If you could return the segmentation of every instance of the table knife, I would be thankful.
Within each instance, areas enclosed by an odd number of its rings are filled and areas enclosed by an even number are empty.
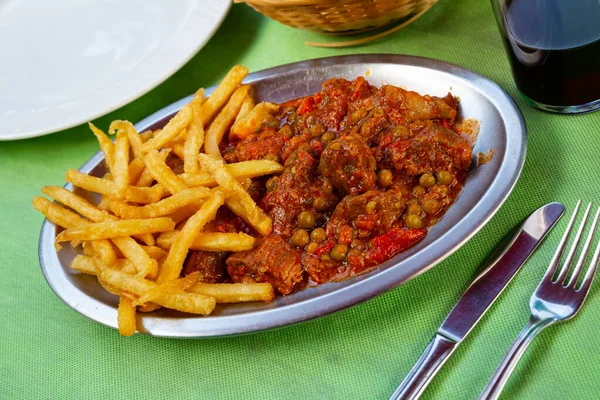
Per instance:
[[[474,327],[519,270],[546,235],[564,213],[564,206],[559,203],[550,203],[533,212],[530,216],[509,235],[506,245],[502,246],[489,258],[483,271],[468,288],[446,318],[423,353],[404,380],[390,398],[390,400],[419,398],[428,384],[448,358]]]

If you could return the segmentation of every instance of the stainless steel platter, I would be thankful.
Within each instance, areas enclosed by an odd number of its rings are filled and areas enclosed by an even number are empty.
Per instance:
[[[519,109],[508,95],[492,81],[462,67],[431,59],[398,55],[360,55],[323,58],[285,65],[250,74],[245,81],[254,85],[258,100],[281,102],[317,92],[324,81],[333,77],[352,79],[362,75],[372,84],[388,83],[426,94],[443,96],[449,91],[460,98],[460,116],[480,120],[481,128],[473,153],[494,150],[495,154],[489,163],[472,167],[463,192],[439,223],[432,228],[425,240],[367,274],[344,281],[305,289],[291,295],[277,298],[269,303],[250,303],[218,306],[212,316],[198,317],[168,310],[139,315],[138,326],[142,333],[165,337],[206,337],[232,335],[259,331],[296,323],[327,315],[359,303],[396,287],[433,267],[454,252],[482,228],[502,205],[517,181],[525,160],[527,137],[525,124]],[[117,328],[117,298],[103,290],[94,278],[74,272],[68,267],[76,252],[69,246],[63,246],[63,250],[56,252],[53,245],[56,234],[56,226],[45,220],[40,234],[39,257],[43,273],[50,287],[71,308],[93,320],[111,327]],[[161,126],[190,100],[191,95],[159,111],[139,122],[135,127],[140,131]],[[80,171],[97,175],[103,173],[103,155],[98,153],[81,167]]]

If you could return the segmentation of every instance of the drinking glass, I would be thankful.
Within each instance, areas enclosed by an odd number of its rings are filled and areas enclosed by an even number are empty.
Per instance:
[[[600,109],[600,0],[491,0],[494,11],[510,61],[515,82],[520,93],[527,103],[544,110],[561,113],[580,113]]]

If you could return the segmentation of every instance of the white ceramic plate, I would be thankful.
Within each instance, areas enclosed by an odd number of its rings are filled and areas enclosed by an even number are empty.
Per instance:
[[[172,2],[157,0],[97,0],[89,1],[67,0],[0,0],[0,47],[2,54],[0,67],[0,140],[14,140],[44,135],[71,127],[101,116],[122,106],[151,90],[179,69],[210,39],[228,12],[231,2],[226,0],[180,0]]]
[[[285,65],[250,74],[244,82],[253,84],[257,100],[280,102],[316,93],[324,81],[333,77],[352,79],[369,71],[368,80],[373,84],[389,83],[432,95],[443,96],[450,91],[461,99],[459,111],[462,117],[473,118],[481,122],[481,129],[473,153],[495,150],[494,156],[488,164],[473,167],[468,175],[463,192],[444,216],[419,243],[383,264],[372,272],[340,282],[333,282],[302,290],[287,296],[278,296],[273,302],[219,305],[210,317],[200,317],[163,309],[150,313],[138,314],[138,331],[149,335],[172,337],[198,337],[221,336],[260,331],[321,317],[381,294],[426,271],[453,253],[483,227],[499,208],[510,193],[518,178],[525,160],[527,139],[525,123],[519,110],[510,97],[492,81],[464,68],[432,59],[386,54],[331,57]],[[76,253],[70,245],[57,252],[53,246],[58,230],[46,219],[40,235],[39,256],[43,273],[50,287],[70,307],[93,320],[116,328],[118,298],[105,291],[94,278],[72,270],[69,266]],[[190,95],[135,124],[138,131],[161,128],[185,104],[192,100]],[[103,155],[100,151],[81,167],[80,171],[98,176],[104,175]],[[206,90],[208,96],[214,87]],[[74,189],[70,183],[65,188]]]

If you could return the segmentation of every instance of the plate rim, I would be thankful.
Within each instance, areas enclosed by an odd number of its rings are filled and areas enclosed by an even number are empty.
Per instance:
[[[60,132],[83,124],[87,122],[104,116],[138,99],[151,91],[164,82],[177,72],[201,50],[216,33],[229,13],[232,5],[232,1],[218,1],[213,2],[224,7],[219,9],[220,13],[215,21],[215,24],[207,32],[204,38],[189,48],[188,52],[170,67],[166,69],[153,80],[149,80],[150,84],[131,92],[128,96],[124,96],[120,101],[116,102],[83,116],[63,125],[57,124],[56,128],[34,130],[23,133],[17,133],[10,131],[10,133],[4,135],[0,135],[0,141],[11,141],[29,139],[48,135]],[[193,19],[189,20],[193,23]]]
[[[466,233],[441,250],[430,250],[425,258],[422,250],[401,261],[424,258],[422,267],[410,274],[403,274],[390,259],[387,263],[394,265],[366,278],[358,280],[350,286],[340,288],[324,295],[275,308],[228,316],[177,319],[179,327],[186,324],[182,320],[205,321],[193,329],[180,331],[161,328],[148,332],[137,332],[159,337],[186,338],[218,337],[252,333],[290,325],[322,317],[361,303],[391,290],[431,269],[458,250],[487,224],[511,194],[520,176],[525,162],[527,149],[527,128],[522,113],[512,98],[496,83],[466,68],[443,61],[423,57],[391,54],[367,54],[326,57],[286,64],[249,74],[244,83],[251,83],[274,75],[330,65],[374,63],[409,65],[449,73],[469,83],[482,92],[498,111],[507,132],[514,132],[512,136],[507,133],[506,152],[499,171],[508,169],[508,174],[503,181],[501,194],[494,193],[493,202],[484,204],[483,199],[491,193],[489,189],[469,212],[458,221],[467,227]],[[61,300],[76,311],[95,321],[117,329],[116,318],[99,317],[91,314],[87,303],[92,299],[95,303],[96,309],[100,305],[116,310],[80,292],[85,297],[80,299],[66,298],[60,291],[60,286],[65,282],[56,282],[51,273],[52,265],[63,268],[53,247],[54,225],[45,219],[40,233],[39,258],[42,271],[47,283]],[[178,110],[191,99],[191,95],[171,104],[143,119],[135,125],[138,130],[144,129]],[[104,157],[99,151],[79,169],[84,172],[90,172]],[[166,318],[147,314],[137,320],[143,322]],[[518,157],[511,157],[509,149],[518,151]],[[206,90],[207,95],[214,90],[214,86]],[[72,185],[66,184],[67,188],[72,189]],[[436,242],[443,239],[445,232]],[[521,141],[511,141],[513,137]],[[220,320],[213,323],[212,318]],[[496,178],[490,185],[496,184]],[[467,216],[476,218],[468,220]]]

